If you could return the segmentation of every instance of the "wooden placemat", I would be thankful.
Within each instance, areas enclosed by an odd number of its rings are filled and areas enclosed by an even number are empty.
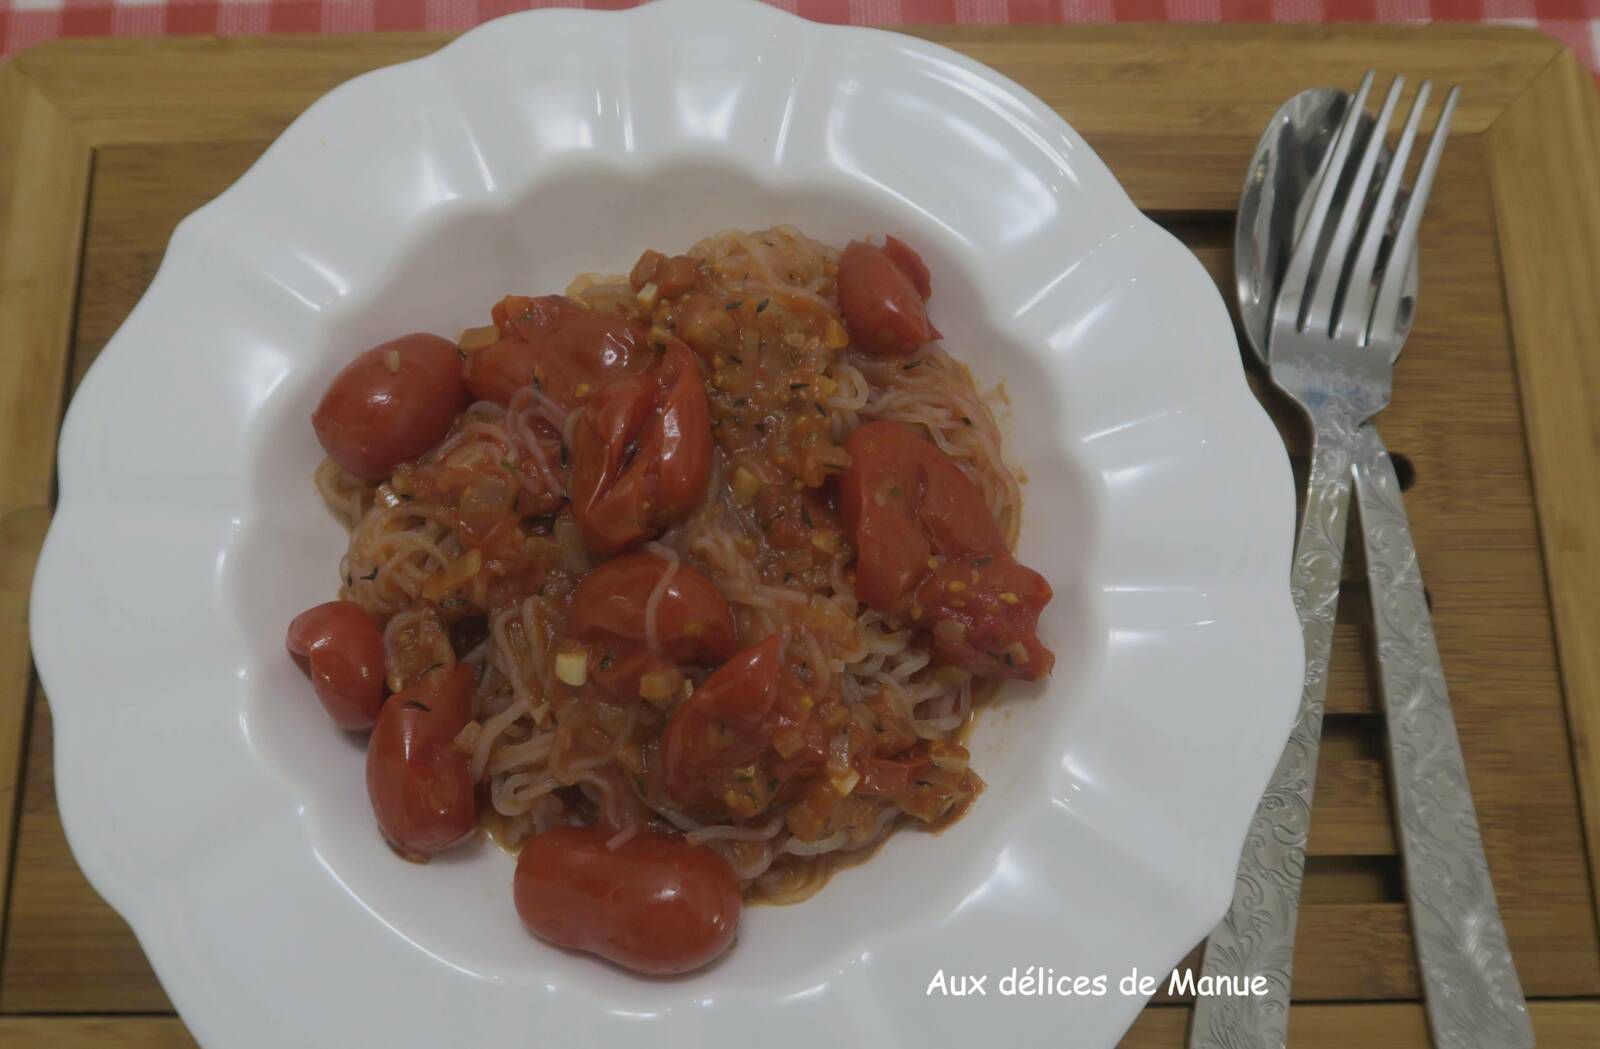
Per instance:
[[[1587,77],[1560,45],[1530,32],[1479,28],[1120,27],[919,31],[1001,70],[1057,108],[1103,156],[1141,207],[1193,248],[1230,299],[1233,208],[1254,138],[1282,99],[1309,85],[1353,85],[1367,66],[1464,86],[1464,98],[1422,231],[1422,306],[1380,426],[1411,477],[1407,500],[1503,914],[1543,1047],[1594,1047],[1600,1026],[1600,940],[1596,920],[1600,803],[1600,370],[1600,113]],[[53,497],[54,443],[63,402],[152,278],[174,224],[234,180],[298,112],[331,86],[368,69],[421,55],[446,42],[436,34],[203,40],[73,41],[39,48],[0,68],[0,556],[0,1001],[0,1044],[177,1047],[192,1044],[127,927],[87,886],[67,850],[54,804],[49,707],[31,674],[24,621],[28,584]],[[1296,956],[1293,1045],[1424,1047],[1427,1043],[1389,803],[1361,568],[1350,563],[1342,599]],[[1130,1031],[1125,1046],[1181,1046],[1189,1009],[1159,997]],[[1251,374],[1303,473],[1306,438],[1295,414]]]

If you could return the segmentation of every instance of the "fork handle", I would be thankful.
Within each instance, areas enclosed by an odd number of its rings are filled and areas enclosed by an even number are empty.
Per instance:
[[[1298,713],[1286,745],[1248,828],[1229,911],[1207,940],[1202,965],[1203,976],[1246,981],[1264,975],[1268,986],[1265,995],[1197,995],[1188,1040],[1189,1049],[1283,1049],[1286,1038],[1296,917],[1305,865],[1305,855],[1351,495],[1351,466],[1358,428],[1346,420],[1312,416],[1313,444],[1307,495],[1291,570],[1291,588],[1301,624],[1307,665]]]
[[[1374,425],[1361,427],[1354,473],[1373,609],[1374,629],[1390,749],[1390,769],[1410,911],[1433,1043],[1439,1049],[1527,1049],[1535,1044],[1531,1023],[1496,902],[1411,533],[1392,461]]]

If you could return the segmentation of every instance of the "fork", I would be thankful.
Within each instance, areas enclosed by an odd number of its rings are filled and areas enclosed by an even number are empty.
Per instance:
[[[1202,974],[1237,985],[1258,974],[1267,977],[1263,996],[1197,996],[1189,1040],[1190,1049],[1280,1049],[1286,1041],[1294,935],[1352,486],[1361,512],[1406,886],[1433,1044],[1441,1049],[1529,1049],[1535,1040],[1494,895],[1399,485],[1389,454],[1371,420],[1390,403],[1392,368],[1409,330],[1412,304],[1403,297],[1404,282],[1460,89],[1447,96],[1409,197],[1397,205],[1401,181],[1432,86],[1422,83],[1371,208],[1365,207],[1385,134],[1405,81],[1395,77],[1364,148],[1353,157],[1353,140],[1374,79],[1368,71],[1324,160],[1309,214],[1296,242],[1274,306],[1268,349],[1270,376],[1309,418],[1313,438],[1309,486],[1290,577],[1306,645],[1306,677],[1295,725],[1248,832],[1229,912],[1206,942]],[[1333,215],[1335,188],[1348,179],[1347,206]]]

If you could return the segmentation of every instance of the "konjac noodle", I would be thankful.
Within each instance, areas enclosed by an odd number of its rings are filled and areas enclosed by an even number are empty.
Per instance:
[[[927,311],[932,279],[918,254],[899,240],[854,241],[842,252],[781,227],[720,233],[673,257],[646,250],[628,275],[582,274],[560,295],[508,296],[455,341],[413,334],[367,351],[339,375],[312,420],[329,458],[315,471],[318,489],[350,531],[338,599],[296,618],[288,642],[341,727],[372,728],[367,779],[381,830],[400,854],[421,860],[488,827],[518,858],[516,908],[532,932],[645,972],[686,971],[721,953],[732,941],[741,898],[793,902],[815,891],[838,862],[861,855],[899,827],[936,827],[964,813],[984,786],[961,741],[975,706],[1004,678],[1039,679],[1054,662],[1034,630],[1051,588],[1012,556],[1021,521],[1021,497],[990,409],[966,369],[945,350]],[[684,885],[676,943],[653,942],[652,886]],[[603,907],[574,887],[597,876],[618,889]]]

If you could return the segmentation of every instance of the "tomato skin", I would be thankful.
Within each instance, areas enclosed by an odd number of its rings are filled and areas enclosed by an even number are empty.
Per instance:
[[[651,652],[647,644],[646,613],[649,598],[668,570],[668,561],[651,552],[638,551],[608,560],[583,577],[568,609],[566,629],[569,636],[588,645],[589,682],[614,702],[629,703],[640,699],[642,679],[649,673],[676,670],[684,663],[719,664],[737,649],[737,636],[731,608],[710,580],[688,564],[680,563],[663,592],[656,611],[657,652]]]
[[[1037,573],[1015,561],[979,490],[950,458],[906,425],[878,420],[859,427],[845,444],[853,462],[840,481],[840,510],[858,549],[856,587],[858,596],[870,606],[886,613],[908,616],[917,626],[934,629],[934,648],[942,661],[980,674],[1034,680],[1050,672],[1055,658],[1036,636],[1037,617],[1053,595],[1047,582]],[[938,626],[942,623],[959,624],[959,629]]]
[[[1037,681],[1053,669],[1054,656],[1035,635],[1037,617],[1052,597],[1051,588],[1041,575],[1004,554],[990,556],[953,558],[929,573],[916,589],[916,607],[922,611],[921,621],[959,623],[962,628],[959,638],[947,629],[934,628],[934,649],[941,660],[977,674]],[[952,582],[961,584],[960,591],[951,591]]]
[[[641,551],[608,560],[586,575],[576,589],[567,617],[568,634],[587,643],[615,639],[638,642],[646,641],[645,612],[649,597],[669,567],[667,561],[653,553]],[[675,662],[721,663],[733,655],[738,645],[731,607],[711,580],[687,563],[680,563],[663,592],[656,614],[657,635],[663,656]]]
[[[285,647],[312,679],[315,693],[338,728],[355,731],[372,729],[384,701],[385,655],[382,635],[376,623],[360,605],[346,600],[323,603],[300,614],[289,624]]]
[[[931,296],[931,277],[929,269],[918,253],[904,242],[891,235],[885,237],[884,252],[890,259],[908,278],[923,301],[927,301]]]
[[[855,346],[875,356],[907,355],[940,336],[929,320],[924,303],[931,291],[927,269],[913,249],[891,237],[887,248],[881,248],[864,241],[852,241],[840,256],[837,279],[840,308]]]
[[[858,551],[857,592],[868,604],[883,611],[897,611],[904,598],[928,570],[928,559],[934,554],[951,556],[1007,553],[1005,541],[980,492],[951,459],[910,428],[897,422],[877,421],[859,426],[845,444],[853,462],[840,481],[841,515],[856,538]]]
[[[662,734],[661,752],[666,790],[680,804],[692,807],[723,806],[730,771],[767,757],[775,732],[815,724],[808,716],[811,708],[804,685],[783,662],[780,637],[776,633],[732,656],[677,708]],[[792,762],[778,762],[772,770],[780,781],[808,773],[813,755],[808,748]]]
[[[669,343],[659,364],[648,373],[612,381],[585,404],[573,435],[572,508],[586,548],[607,557],[649,539],[686,516],[703,497],[709,475],[712,449],[708,403],[695,358],[686,345],[675,339]]]
[[[501,337],[496,343],[469,355],[466,365],[466,385],[475,398],[506,405],[518,391],[538,379],[541,391],[563,407],[571,410],[613,376],[641,372],[653,360],[642,326],[621,316],[588,309],[561,295],[536,297],[508,296],[495,305],[491,313]]]
[[[467,402],[459,353],[453,343],[432,334],[413,333],[367,350],[338,373],[311,417],[314,429],[327,455],[349,473],[372,481],[386,478],[400,463],[418,458],[441,441]]]
[[[905,442],[888,424],[868,423],[858,428],[845,443],[852,462],[838,483],[840,514],[857,547],[856,595],[869,606],[887,612],[897,611],[908,593],[926,571],[933,548],[916,517],[918,449],[912,448],[913,459],[901,459],[899,452]]]
[[[612,831],[598,827],[562,827],[535,836],[519,854],[513,885],[516,908],[525,927],[534,935],[558,945],[595,954],[635,972],[651,975],[683,974],[712,962],[733,944],[742,908],[739,886],[729,865],[711,849],[645,830],[613,850],[606,848]]]
[[[391,846],[405,858],[422,861],[463,841],[476,829],[475,796],[467,757],[453,746],[454,739],[471,718],[475,676],[471,667],[461,663],[449,671],[435,670],[389,699],[380,713],[368,746],[366,773],[369,794],[380,829]]]
[[[533,381],[535,371],[543,356],[538,347],[519,338],[502,339],[469,355],[467,366],[467,386],[473,398],[507,405],[515,392]]]

